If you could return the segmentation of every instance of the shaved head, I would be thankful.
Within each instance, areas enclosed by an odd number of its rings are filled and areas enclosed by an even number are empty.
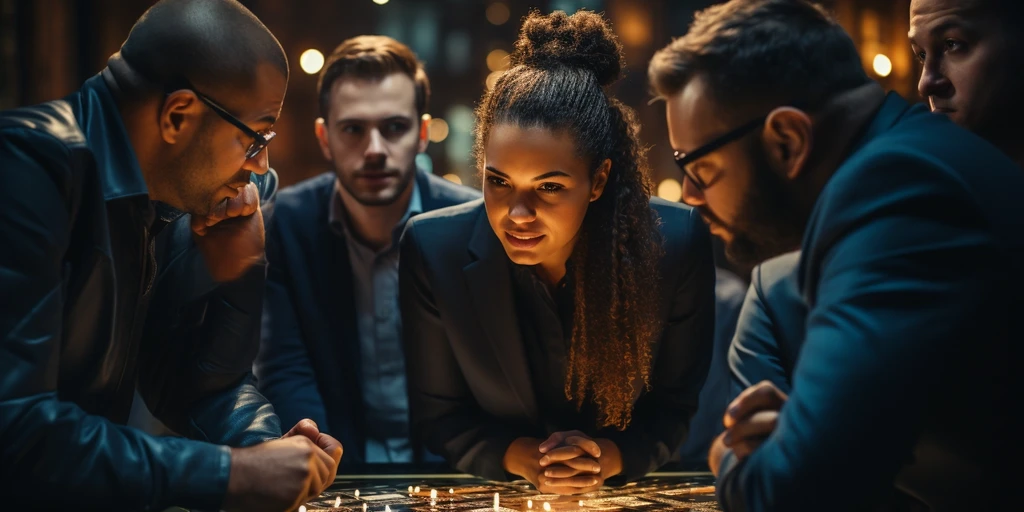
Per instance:
[[[161,0],[144,13],[134,26],[121,48],[120,56],[131,69],[153,85],[165,87],[184,78],[204,90],[213,91],[229,89],[235,91],[250,89],[257,78],[257,68],[262,64],[268,64],[288,77],[288,65],[286,55],[278,41],[257,17],[235,0]]]

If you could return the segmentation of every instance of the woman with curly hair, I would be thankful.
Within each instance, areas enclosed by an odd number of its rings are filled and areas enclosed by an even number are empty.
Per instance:
[[[621,47],[606,21],[598,14],[582,11],[573,15],[532,13],[525,21],[508,69],[477,107],[476,156],[484,179],[482,200],[421,215],[411,220],[401,241],[400,280],[412,430],[428,449],[445,457],[456,469],[499,481],[523,476],[543,492],[573,494],[593,491],[613,477],[620,481],[638,478],[667,462],[683,442],[711,356],[715,278],[709,234],[698,213],[688,207],[651,198],[651,186],[634,112],[604,92],[622,73]]]

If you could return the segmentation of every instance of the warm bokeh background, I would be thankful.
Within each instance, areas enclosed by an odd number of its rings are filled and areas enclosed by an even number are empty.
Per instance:
[[[488,75],[502,67],[504,52],[511,51],[521,19],[530,9],[574,11],[583,8],[606,12],[625,47],[628,68],[625,78],[612,87],[615,95],[638,110],[643,124],[642,138],[651,146],[650,160],[661,194],[678,199],[680,173],[672,161],[661,104],[649,105],[650,96],[646,79],[646,64],[654,52],[685,31],[695,11],[716,2],[708,0],[251,0],[241,1],[268,26],[286,50],[293,70],[284,111],[276,129],[279,135],[270,148],[271,162],[285,186],[327,170],[313,136],[313,122],[317,116],[315,75],[302,70],[317,59],[301,56],[309,49],[327,55],[342,39],[365,33],[387,34],[409,45],[425,63],[434,90],[430,110],[435,119],[428,156],[434,172],[475,186],[480,183],[469,160],[473,124],[472,109],[486,86]],[[68,94],[105,65],[106,58],[118,49],[135,20],[154,2],[149,0],[0,0],[0,109],[41,102]],[[856,42],[868,73],[887,87],[915,100],[917,68],[906,39],[910,0],[824,0]]]

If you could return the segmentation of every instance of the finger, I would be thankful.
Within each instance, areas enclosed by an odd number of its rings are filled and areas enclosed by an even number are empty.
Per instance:
[[[333,458],[335,469],[338,465],[343,455],[343,446],[336,438],[324,433],[320,433],[316,440],[316,444]]]
[[[242,207],[241,216],[248,216],[253,214],[260,206],[260,202],[259,191],[255,184],[250,182],[242,190],[243,202]]]
[[[730,404],[723,419],[724,424],[728,428],[738,421],[760,410],[772,409],[779,410],[789,397],[769,381],[765,380],[746,389],[735,399]]]
[[[200,236],[205,236],[206,232],[207,232],[206,217],[195,215],[190,215],[190,225],[193,232]]]
[[[226,218],[226,211],[229,199],[227,198],[219,202],[212,207],[207,217],[204,219],[207,226],[211,226]]]
[[[738,459],[742,460],[749,456],[758,448],[762,445],[766,438],[762,437],[763,438],[747,438],[734,444],[731,448]]]
[[[555,432],[549,436],[549,438],[540,444],[539,449],[541,453],[546,453],[561,444],[565,438],[565,433],[561,432]]]
[[[598,484],[599,480],[598,477],[589,475],[579,475],[566,478],[549,478],[545,477],[543,480],[544,485],[553,489],[562,488],[575,488],[577,489],[590,487]]]
[[[601,455],[601,449],[597,442],[585,436],[570,436],[565,439],[565,443],[568,444],[578,446],[593,457],[598,459]]]
[[[571,477],[579,475],[581,471],[569,466],[560,464],[556,464],[550,466],[543,470],[542,477],[547,478],[558,478],[558,479]]]
[[[307,418],[299,421],[282,437],[285,438],[300,435],[309,439],[312,441],[317,442],[320,433],[317,424],[312,420]]]
[[[539,460],[539,464],[543,467],[551,464],[568,460],[584,455],[585,453],[579,446],[562,446],[549,451]]]
[[[727,446],[731,447],[736,443],[740,442],[748,438],[764,438],[771,434],[775,429],[777,425],[778,415],[778,411],[770,410],[757,412],[742,420],[737,422],[727,430],[723,440]]]
[[[310,467],[311,481],[303,502],[307,501],[317,496],[334,481],[330,478],[332,461],[331,457],[321,450],[315,448]]]
[[[556,478],[564,478],[581,474],[598,474],[601,470],[600,464],[596,461],[588,457],[580,457],[548,466],[544,471],[544,476]]]

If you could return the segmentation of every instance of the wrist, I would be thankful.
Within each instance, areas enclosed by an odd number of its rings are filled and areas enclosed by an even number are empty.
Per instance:
[[[601,475],[603,479],[609,479],[622,473],[623,468],[622,457],[621,453],[616,443],[608,439],[595,439],[601,450],[601,456],[597,459],[601,469]]]

